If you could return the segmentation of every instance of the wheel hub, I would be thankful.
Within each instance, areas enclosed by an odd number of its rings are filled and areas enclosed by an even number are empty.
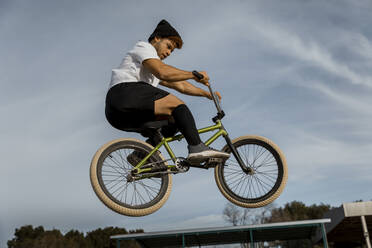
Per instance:
[[[256,172],[253,168],[249,167],[248,166],[246,173],[247,174],[253,176]]]
[[[133,182],[135,180],[133,176],[130,174],[129,174],[126,176],[127,182]]]

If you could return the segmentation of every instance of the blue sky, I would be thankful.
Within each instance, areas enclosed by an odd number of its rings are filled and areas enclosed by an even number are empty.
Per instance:
[[[89,166],[91,158],[99,147],[110,140],[121,137],[141,137],[135,134],[121,132],[111,127],[104,118],[104,100],[112,69],[118,65],[125,54],[138,40],[146,40],[158,22],[165,17],[179,32],[185,43],[182,50],[177,50],[164,62],[186,70],[207,70],[215,89],[221,92],[226,115],[224,124],[232,137],[250,134],[262,135],[271,139],[281,147],[287,158],[289,170],[289,181],[283,193],[275,203],[279,206],[289,201],[298,200],[310,204],[326,203],[337,206],[344,202],[372,199],[372,124],[372,42],[371,19],[372,3],[366,0],[346,1],[295,0],[275,1],[103,1],[19,1],[1,0],[0,5],[0,111],[1,149],[0,184],[0,233],[1,247],[12,237],[15,228],[28,224],[67,231],[71,229],[87,231],[106,226],[118,226],[130,229],[143,228],[148,231],[175,228],[217,226],[225,225],[221,216],[226,201],[216,187],[212,171],[191,170],[186,174],[174,176],[174,186],[170,197],[164,207],[150,216],[134,218],[119,215],[106,208],[94,194],[89,181]],[[194,114],[199,127],[208,126],[215,112],[212,102],[205,99],[181,95],[171,91],[187,103]],[[186,143],[177,143],[173,148],[184,156]]]

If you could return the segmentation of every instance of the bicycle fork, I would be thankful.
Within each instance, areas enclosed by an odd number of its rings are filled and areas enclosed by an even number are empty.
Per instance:
[[[252,174],[254,172],[253,169],[245,165],[240,155],[237,150],[232,143],[228,135],[225,135],[224,137],[226,141],[226,142],[230,149],[233,155],[237,161],[242,170],[247,174]]]

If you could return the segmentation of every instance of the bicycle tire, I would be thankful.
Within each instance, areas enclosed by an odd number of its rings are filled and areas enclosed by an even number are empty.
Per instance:
[[[215,177],[216,183],[223,196],[231,202],[239,206],[247,208],[255,208],[262,207],[269,204],[279,197],[283,190],[286,184],[288,176],[287,163],[284,155],[277,145],[270,140],[264,137],[252,135],[247,136],[242,136],[232,140],[232,143],[239,152],[243,161],[256,171],[253,176],[243,172],[232,154],[225,164],[215,167]],[[254,183],[262,186],[262,194],[260,195],[256,193]],[[248,186],[249,191],[246,195],[240,194],[242,187],[245,187],[244,192]],[[222,150],[226,152],[231,153],[230,149],[227,144]],[[271,155],[275,164],[271,164],[270,161],[264,161]],[[264,164],[266,167],[273,166],[268,171],[262,172]],[[238,175],[230,185],[227,181],[236,176],[234,174]],[[249,156],[254,154],[258,157],[252,160],[250,160]],[[261,179],[253,178],[255,174],[263,176]],[[273,182],[272,186],[268,186],[269,182]],[[257,194],[253,197],[253,191]],[[262,158],[264,153],[266,157]],[[273,171],[277,170],[277,174],[278,175]],[[250,152],[250,148],[254,150]],[[239,192],[235,192],[240,188]],[[257,191],[260,191],[259,187]],[[258,166],[257,164],[261,162]]]
[[[156,211],[163,206],[169,197],[172,185],[172,174],[165,174],[159,177],[130,182],[125,182],[127,173],[130,169],[126,168],[132,166],[123,157],[124,149],[130,149],[134,151],[139,151],[147,154],[154,149],[152,146],[140,140],[129,138],[121,138],[109,142],[102,146],[95,154],[91,162],[90,171],[90,180],[95,193],[102,202],[110,209],[120,214],[128,216],[143,216],[148,215]],[[107,180],[107,186],[105,183],[105,177],[109,179],[113,177],[110,173],[119,173],[116,177],[117,184],[125,184],[126,186],[120,189],[123,192],[121,197],[122,199],[125,193],[125,201],[127,198],[127,194],[130,188],[134,188],[131,203],[125,202],[109,190],[114,186],[107,187],[113,180]],[[148,195],[149,201],[142,204],[141,199],[146,200],[138,195],[141,204],[133,204],[133,197],[136,198],[137,191],[136,186],[137,182],[137,187],[141,186]],[[160,184],[158,191],[152,200],[152,190],[156,190],[150,188],[146,189],[142,180],[152,180]],[[159,151],[157,152],[149,158],[149,162],[163,161],[165,160]],[[107,164],[113,160],[113,164]],[[118,153],[118,155],[113,153]]]

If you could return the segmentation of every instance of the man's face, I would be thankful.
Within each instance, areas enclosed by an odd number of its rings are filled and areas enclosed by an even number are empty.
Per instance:
[[[156,50],[158,55],[160,58],[162,60],[169,56],[173,51],[175,48],[175,44],[170,40],[166,38],[161,38],[155,37],[152,43],[152,44]]]

